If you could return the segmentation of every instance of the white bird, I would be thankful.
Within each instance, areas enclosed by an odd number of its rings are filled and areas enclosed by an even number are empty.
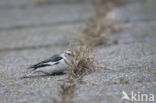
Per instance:
[[[29,67],[30,68],[31,68],[34,70],[27,75],[27,76],[31,76],[33,74],[37,72],[41,72],[47,74],[47,75],[51,75],[57,73],[64,72],[62,71],[67,70],[70,65],[72,65],[72,64],[74,61],[75,55],[72,51],[68,50],[64,51],[62,54],[58,55],[55,55],[47,59],[36,64]]]

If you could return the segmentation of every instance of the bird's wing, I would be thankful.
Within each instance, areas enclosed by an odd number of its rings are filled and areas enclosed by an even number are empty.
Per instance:
[[[60,60],[64,59],[59,55],[55,55],[47,59],[36,64],[29,67],[27,68],[30,68],[37,69],[37,68],[49,66],[58,64],[60,61]]]

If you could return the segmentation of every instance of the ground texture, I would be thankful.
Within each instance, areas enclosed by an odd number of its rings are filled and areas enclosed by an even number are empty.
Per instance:
[[[26,0],[13,0],[12,3],[7,0],[1,0],[0,3],[0,103],[51,103],[58,94],[58,86],[67,75],[47,76],[39,76],[32,78],[20,79],[20,77],[30,72],[26,68],[30,65],[46,58],[67,48],[70,43],[77,41],[83,33],[82,32],[85,27],[85,22],[94,15],[95,9],[95,5],[88,3],[79,2],[65,3],[64,0],[54,0],[48,4],[39,0],[34,1],[34,2]],[[110,21],[114,21],[114,25],[119,29],[117,32],[112,33],[111,37],[109,37],[109,46],[102,45],[94,48],[96,51],[96,58],[99,64],[107,66],[115,70],[114,72],[98,68],[92,73],[84,76],[82,84],[79,84],[74,95],[73,100],[77,103],[130,103],[130,101],[125,100],[121,100],[123,90],[130,96],[131,91],[149,94],[154,94],[156,97],[156,25],[155,0],[139,0],[128,4],[127,5],[117,6],[111,9],[106,16]],[[145,103],[151,103],[150,101]]]

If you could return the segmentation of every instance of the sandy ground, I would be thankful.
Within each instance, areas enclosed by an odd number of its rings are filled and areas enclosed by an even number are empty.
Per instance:
[[[59,3],[47,5],[28,5],[30,1],[22,1],[16,0],[12,3],[6,0],[2,0],[0,4],[4,3],[5,7],[3,6],[0,7],[0,67],[0,103],[40,103],[51,103],[58,93],[58,84],[61,83],[60,79],[64,79],[67,75],[51,76],[52,77],[38,76],[33,78],[23,79],[19,78],[30,72],[31,71],[26,69],[29,65],[33,64],[50,57],[54,54],[59,53],[68,48],[68,45],[72,42],[77,40],[81,34],[81,32],[84,27],[85,23],[94,13],[94,6],[90,4],[78,3]],[[21,6],[26,5],[26,8]],[[42,75],[41,73],[36,75]]]
[[[67,75],[47,76],[37,76],[33,78],[20,79],[20,77],[30,72],[25,68],[30,65],[46,58],[67,48],[69,43],[74,42],[80,37],[86,21],[93,16],[95,8],[92,4],[80,3],[65,3],[57,2],[55,5],[51,4],[46,6],[40,5],[35,5],[25,0],[19,2],[19,0],[14,0],[15,2],[11,3],[7,0],[1,0],[0,3],[0,71],[0,103],[51,103],[58,94],[58,86]],[[112,8],[110,12],[107,14],[110,19],[115,21],[115,25],[123,27],[127,27],[112,35],[109,42],[117,41],[117,43],[106,46],[100,46],[95,48],[97,52],[96,57],[100,65],[105,65],[115,70],[115,72],[97,68],[95,72],[85,76],[83,79],[84,83],[79,84],[73,99],[77,103],[130,103],[133,101],[121,100],[122,95],[122,91],[124,91],[130,96],[130,92],[139,93],[154,94],[156,97],[156,25],[155,0],[140,0],[140,1],[128,4],[128,5]],[[155,103],[147,101],[146,103]],[[135,100],[133,103],[137,103]]]
[[[117,71],[114,72],[110,71],[99,68],[95,72],[84,77],[85,83],[80,85],[80,87],[77,91],[77,97],[74,99],[79,102],[76,103],[87,103],[88,101],[91,103],[137,103],[139,99],[136,99],[137,101],[131,99],[131,92],[135,93],[137,98],[141,94],[147,94],[148,96],[151,94],[156,95],[156,38],[156,13],[154,13],[155,8],[154,3],[156,3],[154,0],[146,0],[138,2],[133,2],[127,5],[116,7],[111,9],[108,13],[106,17],[115,22],[115,26],[120,29],[116,32],[112,34],[109,41],[111,45],[107,46],[96,47],[97,55],[96,57],[99,62],[99,64],[104,65]],[[121,100],[122,94],[124,90],[130,98],[130,101],[126,100]],[[155,103],[155,101],[147,101],[143,100],[139,103]],[[116,41],[115,45],[112,41]]]

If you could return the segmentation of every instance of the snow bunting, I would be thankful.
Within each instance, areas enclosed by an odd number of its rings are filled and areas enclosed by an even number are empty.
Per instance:
[[[47,74],[47,75],[51,75],[57,73],[63,72],[64,70],[68,70],[67,69],[74,61],[75,55],[72,51],[68,50],[64,51],[61,55],[55,55],[47,59],[36,64],[29,67],[30,68],[31,68],[34,70],[27,75],[27,76],[31,76],[33,74],[37,72],[41,72]]]

